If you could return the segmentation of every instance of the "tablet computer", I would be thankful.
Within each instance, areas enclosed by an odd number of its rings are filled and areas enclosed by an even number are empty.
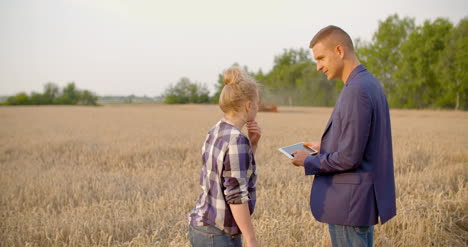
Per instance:
[[[278,150],[288,157],[288,158],[293,159],[293,156],[290,154],[293,153],[295,151],[301,150],[306,151],[310,155],[314,155],[318,153],[318,151],[313,148],[309,146],[305,146],[303,142],[299,143],[279,148]]]

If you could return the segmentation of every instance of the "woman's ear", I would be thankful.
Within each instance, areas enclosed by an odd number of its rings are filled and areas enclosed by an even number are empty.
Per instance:
[[[252,104],[253,103],[249,100],[248,99],[245,103],[245,109],[247,113],[250,111]]]

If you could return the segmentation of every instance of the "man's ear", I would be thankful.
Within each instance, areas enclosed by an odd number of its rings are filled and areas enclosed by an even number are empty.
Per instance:
[[[342,45],[338,45],[335,47],[335,51],[337,54],[338,55],[342,58],[344,58],[345,52],[344,47]]]

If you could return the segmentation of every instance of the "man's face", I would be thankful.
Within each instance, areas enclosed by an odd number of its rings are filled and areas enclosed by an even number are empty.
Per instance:
[[[313,54],[314,58],[317,62],[317,71],[322,71],[326,75],[328,80],[341,79],[343,68],[342,56],[340,56],[339,52],[336,47],[330,47],[323,44],[323,42],[318,42],[312,49]]]

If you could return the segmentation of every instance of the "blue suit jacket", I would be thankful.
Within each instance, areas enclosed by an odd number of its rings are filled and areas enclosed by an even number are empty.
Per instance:
[[[367,226],[377,224],[380,215],[381,225],[396,215],[395,189],[390,118],[388,104],[383,90],[377,79],[367,71],[363,65],[359,65],[351,73],[340,95],[330,119],[326,127],[321,140],[320,154],[316,156],[311,156],[306,159],[304,165],[306,175],[315,175],[311,193],[310,204],[313,215],[319,221],[332,224],[355,226]]]

